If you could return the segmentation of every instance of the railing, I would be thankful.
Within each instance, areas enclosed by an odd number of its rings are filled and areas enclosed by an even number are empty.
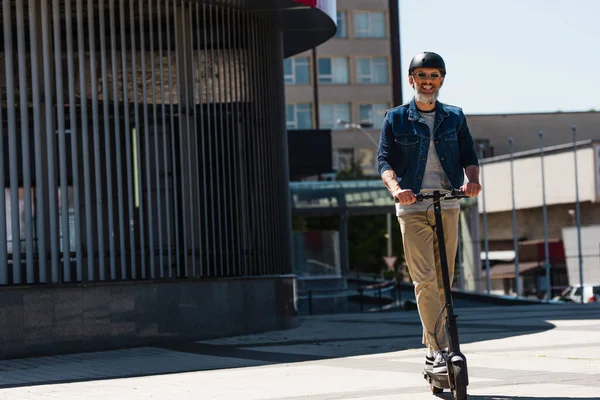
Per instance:
[[[297,297],[298,301],[307,301],[308,313],[310,315],[314,314],[314,306],[315,300],[332,299],[346,299],[350,302],[357,302],[359,306],[360,312],[365,312],[365,307],[368,303],[377,305],[367,311],[383,311],[401,307],[401,297],[400,293],[399,282],[393,280],[391,281],[380,281],[376,283],[360,286],[356,288],[317,288],[300,291]]]

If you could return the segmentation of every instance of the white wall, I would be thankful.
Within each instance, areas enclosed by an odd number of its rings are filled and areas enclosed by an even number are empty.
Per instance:
[[[583,263],[583,283],[600,283],[600,225],[589,226],[581,227],[581,251]],[[567,260],[567,272],[570,285],[578,285],[580,282],[577,229],[575,226],[571,226],[563,228],[562,233]]]
[[[560,153],[545,155],[544,160],[546,195],[546,204],[576,203],[575,188],[575,168],[573,150]],[[482,165],[484,194],[480,195],[479,212],[483,212],[483,202],[481,196],[485,195],[486,209],[488,213],[512,210],[510,160],[506,160]],[[524,158],[514,159],[514,179],[515,209],[541,207],[543,203],[542,198],[541,160],[539,156]],[[580,201],[590,201],[595,202],[600,191],[596,186],[600,185],[600,181],[596,177],[596,167],[597,147],[578,148],[577,153],[579,196]]]

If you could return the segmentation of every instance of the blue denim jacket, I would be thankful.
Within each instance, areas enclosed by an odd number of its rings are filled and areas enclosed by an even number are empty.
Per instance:
[[[390,109],[386,113],[382,128],[378,152],[378,168],[380,176],[384,171],[392,169],[396,174],[401,189],[410,189],[417,194],[421,189],[431,139],[429,129],[424,120],[419,114],[414,98],[409,103]],[[464,184],[464,174],[463,169],[471,165],[479,165],[477,156],[472,138],[468,128],[466,119],[461,108],[436,102],[436,109],[435,128],[433,138],[439,159],[445,173],[453,188],[458,188]]]

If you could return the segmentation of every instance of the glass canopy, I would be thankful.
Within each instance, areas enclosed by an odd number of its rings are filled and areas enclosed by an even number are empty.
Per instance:
[[[353,181],[312,181],[290,182],[292,214],[297,215],[305,214],[322,215],[339,215],[344,213],[355,214],[378,214],[395,213],[393,198],[380,180],[357,180]],[[463,209],[475,203],[475,199],[463,199],[460,202]]]
[[[364,211],[372,214],[394,212],[394,205],[393,198],[380,180],[360,180],[358,181],[314,181],[290,182],[292,213],[299,214],[307,211],[318,212],[322,214],[339,214],[346,211],[350,213]]]

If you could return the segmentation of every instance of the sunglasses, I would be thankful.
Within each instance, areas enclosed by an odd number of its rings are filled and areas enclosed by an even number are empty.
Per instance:
[[[436,72],[430,73],[421,72],[417,73],[414,73],[413,76],[415,76],[421,79],[425,79],[428,77],[430,77],[432,79],[437,79],[443,76],[442,75],[441,73]]]

